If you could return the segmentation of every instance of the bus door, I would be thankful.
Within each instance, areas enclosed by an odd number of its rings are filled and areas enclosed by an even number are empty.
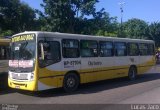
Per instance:
[[[60,44],[61,40],[56,38],[41,38],[43,39],[39,39],[38,44],[38,53],[39,67],[38,71],[39,81],[39,86],[37,87],[40,87],[39,90],[48,89],[53,87],[57,87],[58,85],[58,77],[59,79],[61,75],[62,76],[63,73],[61,72],[62,70],[62,66],[60,60],[61,62],[61,55]],[[41,86],[42,85],[44,86]],[[42,87],[44,88],[41,88]]]

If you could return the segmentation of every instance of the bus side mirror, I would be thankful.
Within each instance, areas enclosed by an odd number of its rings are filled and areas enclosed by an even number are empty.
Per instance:
[[[41,60],[44,60],[44,48],[43,43],[40,43],[41,55]]]

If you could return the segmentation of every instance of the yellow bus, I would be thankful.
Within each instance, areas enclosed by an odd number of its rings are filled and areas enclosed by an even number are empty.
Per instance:
[[[10,39],[0,39],[0,73],[8,72],[8,62],[9,58],[8,60],[9,56],[9,47]]]
[[[116,78],[128,76],[131,81],[135,79],[137,75],[142,74],[146,72],[152,68],[155,64],[154,41],[150,40],[135,39],[123,38],[119,38],[105,37],[85,35],[72,34],[52,32],[40,32],[30,31],[28,32],[20,33],[12,36],[11,41],[11,60],[9,60],[9,74],[8,81],[9,87],[14,88],[32,91],[37,91],[55,88],[63,87],[66,92],[71,92],[76,90],[80,84],[97,81]]]

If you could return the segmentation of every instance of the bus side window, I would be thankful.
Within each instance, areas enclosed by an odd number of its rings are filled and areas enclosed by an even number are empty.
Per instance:
[[[99,42],[100,48],[100,57],[110,57],[114,55],[113,47],[113,43],[108,41],[101,41]]]
[[[139,55],[139,53],[138,44],[136,43],[128,43],[128,55],[131,56],[135,56]]]
[[[148,55],[154,55],[155,53],[154,49],[155,51],[154,46],[153,44],[148,44]]]
[[[81,48],[81,56],[84,57],[98,57],[98,45],[97,41],[87,40],[81,40],[80,44]]]
[[[120,42],[116,42],[114,43],[115,45],[115,56],[126,56],[127,54],[127,48],[126,43]]]
[[[61,58],[60,49],[60,43],[56,41],[49,41],[45,42],[41,43],[43,42],[39,42],[39,46],[38,50],[39,54],[39,61],[40,67],[43,67],[48,66],[55,63],[59,62]]]
[[[147,44],[141,43],[139,45],[140,55],[143,56],[148,55],[148,48]]]
[[[79,56],[79,52],[80,54],[79,49],[79,41],[78,40],[70,39],[63,39],[62,41],[63,53],[63,57],[66,58],[78,58]]]

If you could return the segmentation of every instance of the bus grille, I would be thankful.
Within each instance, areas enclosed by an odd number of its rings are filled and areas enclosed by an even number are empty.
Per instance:
[[[28,80],[28,74],[20,74],[12,73],[12,79],[21,80]]]

